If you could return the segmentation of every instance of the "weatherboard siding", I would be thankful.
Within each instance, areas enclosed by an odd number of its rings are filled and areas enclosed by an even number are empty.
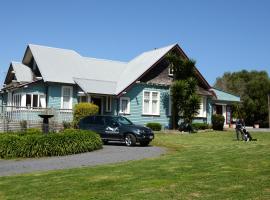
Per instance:
[[[59,84],[52,84],[48,86],[48,108],[53,108],[60,109],[61,107],[61,102],[62,90],[62,86],[69,86],[71,85]],[[77,96],[77,87],[73,86],[73,95],[72,102],[73,106],[78,103]]]
[[[160,123],[164,127],[168,127],[170,119],[168,115],[169,113],[169,88],[165,86],[150,85],[144,84],[136,84],[122,97],[129,97],[130,99],[130,114],[124,116],[126,117],[136,124],[144,125],[150,122],[156,122]],[[143,105],[142,107],[143,99],[143,91],[145,90],[152,91],[156,91],[160,92],[160,115],[158,116],[143,115]]]

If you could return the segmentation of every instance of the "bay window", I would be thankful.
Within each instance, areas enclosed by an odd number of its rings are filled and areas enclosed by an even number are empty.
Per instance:
[[[159,115],[160,113],[160,92],[156,91],[144,91],[143,94],[143,114],[148,115]]]
[[[25,94],[25,97],[23,94],[22,100],[22,104],[21,102],[22,107],[23,107],[27,106],[25,107],[36,108],[46,108],[46,99],[45,94]]]

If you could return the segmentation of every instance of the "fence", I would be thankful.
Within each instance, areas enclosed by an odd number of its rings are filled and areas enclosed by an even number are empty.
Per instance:
[[[5,106],[1,106],[0,109],[0,131],[12,131],[20,129],[20,122],[25,121],[27,122],[27,126],[30,127],[41,127],[42,119],[42,118],[38,116],[41,114],[51,114],[54,116],[50,119],[50,123],[54,125],[57,129],[62,126],[63,121],[67,122],[71,122],[73,118],[73,114],[71,109],[63,109],[41,108],[25,107]]]

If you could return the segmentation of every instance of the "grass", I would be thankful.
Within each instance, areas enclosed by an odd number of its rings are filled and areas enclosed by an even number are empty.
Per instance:
[[[168,153],[158,158],[147,159],[139,161],[134,161],[110,165],[37,173],[0,178],[0,199],[68,199],[147,199],[151,200],[162,199],[270,199],[270,133],[251,133],[258,141],[249,143],[233,141],[235,136],[233,132],[221,133],[213,132],[211,133],[202,133],[186,135],[176,134],[157,134],[155,141],[155,145],[164,146],[168,148]]]

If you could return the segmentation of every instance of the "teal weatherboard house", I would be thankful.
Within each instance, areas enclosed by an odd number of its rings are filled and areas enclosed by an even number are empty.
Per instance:
[[[166,56],[169,52],[174,52],[184,59],[189,59],[177,43],[175,44],[145,52],[128,62],[116,61],[84,57],[72,50],[54,48],[30,44],[27,47],[22,62],[11,62],[1,93],[1,103],[12,118],[18,120],[24,120],[25,113],[30,112],[34,113],[49,108],[53,108],[59,111],[58,116],[67,116],[60,119],[62,120],[71,120],[73,106],[79,102],[92,102],[99,106],[99,114],[108,115],[123,115],[138,124],[145,124],[149,122],[160,122],[164,128],[170,128],[171,110],[170,86],[172,82],[173,71],[169,66]],[[195,121],[202,122],[211,123],[211,117],[213,113],[224,114],[226,124],[230,124],[231,120],[231,111],[230,107],[231,103],[240,101],[239,97],[218,90],[211,87],[198,70],[196,69],[198,84],[197,92],[201,97],[201,109]]]

